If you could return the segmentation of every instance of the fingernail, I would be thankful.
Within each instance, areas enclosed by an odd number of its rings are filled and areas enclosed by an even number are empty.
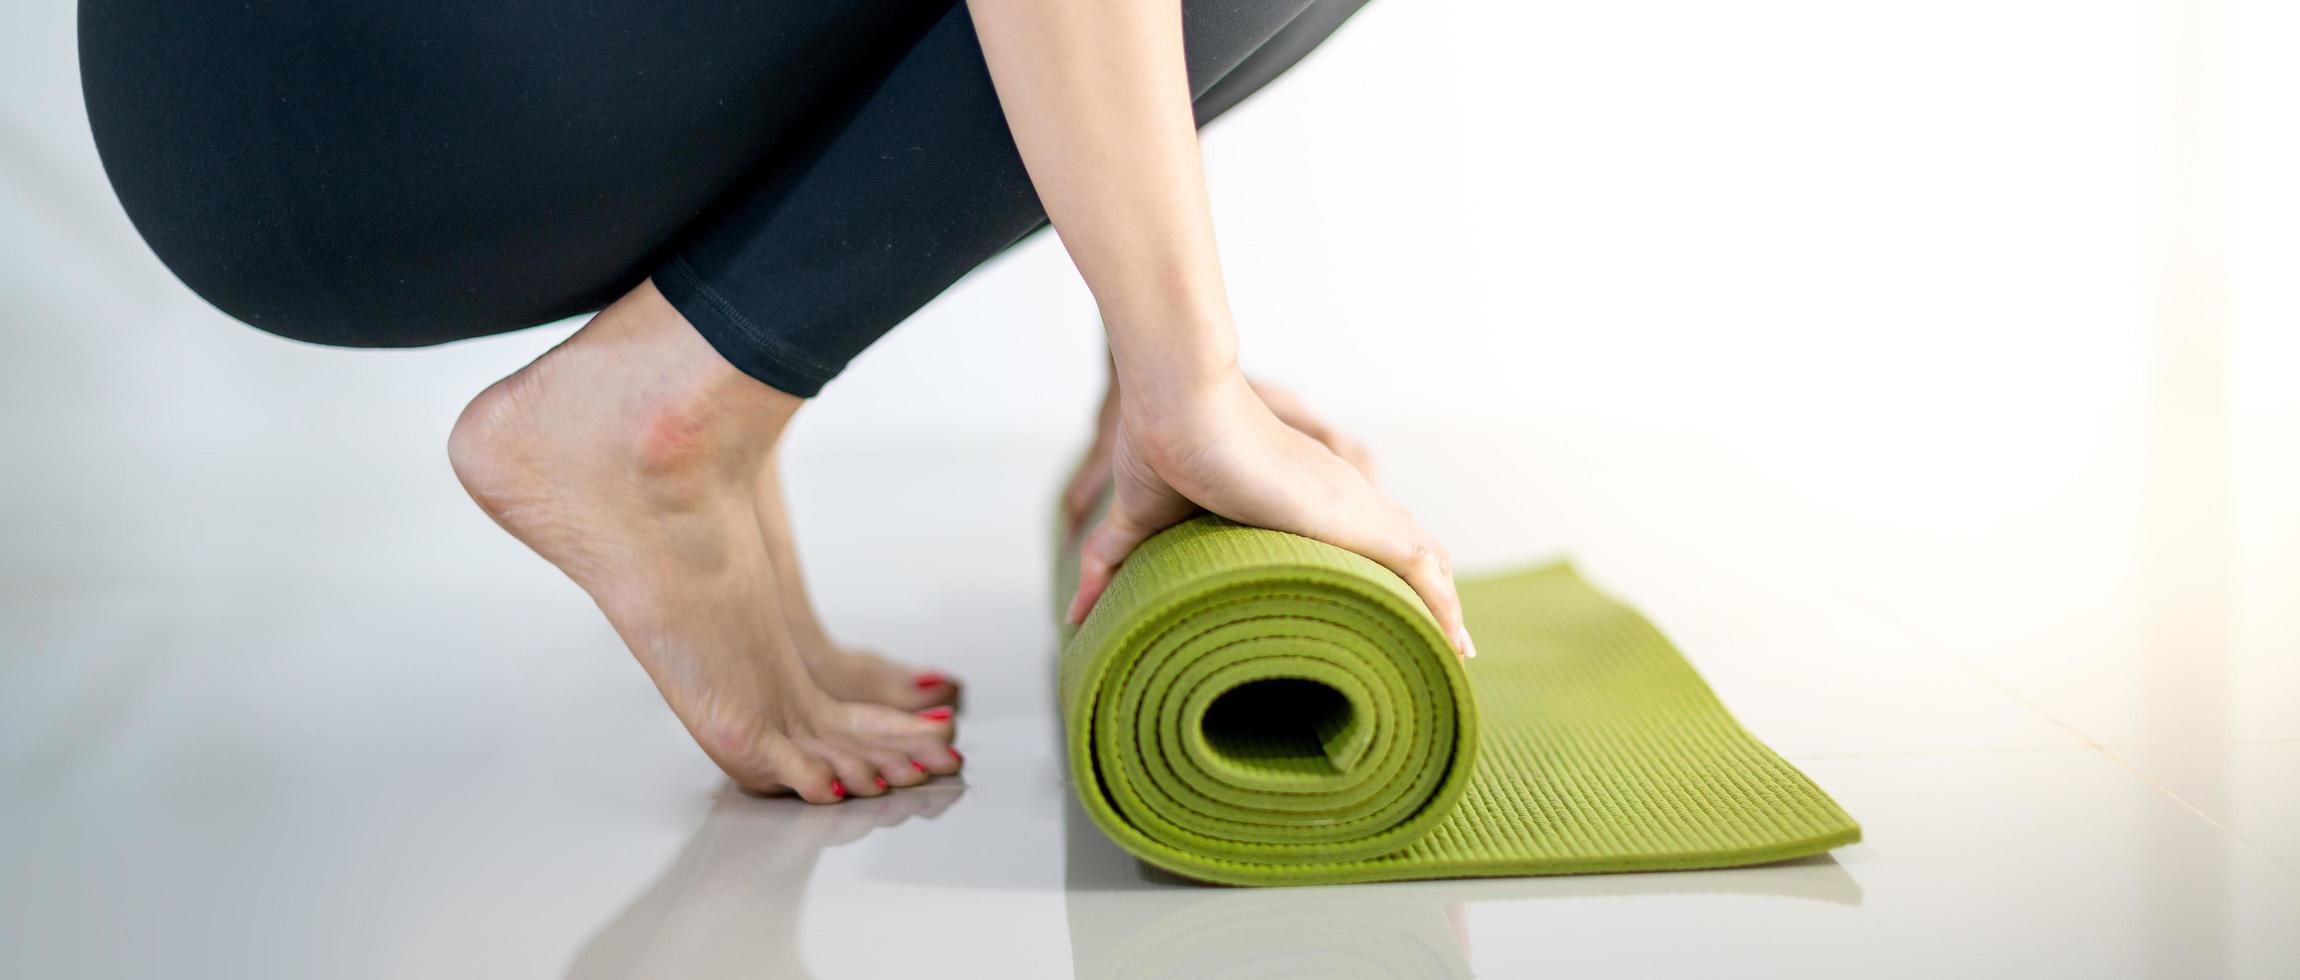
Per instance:
[[[889,783],[882,777],[878,777],[874,776],[873,781],[877,788],[881,790],[885,790],[889,788]]]
[[[912,759],[911,764],[919,773],[927,773],[928,771],[927,767],[922,763]]]
[[[1475,644],[1465,627],[1457,630],[1455,636],[1456,644],[1464,659],[1474,658],[1476,654]]]
[[[941,674],[934,672],[921,672],[914,679],[915,686],[920,689],[927,689],[945,683],[945,678]]]
[[[931,721],[946,721],[952,717],[952,709],[946,705],[917,712],[920,718]]]
[[[954,746],[947,749],[954,759],[962,763],[964,762],[964,757],[957,748]]]
[[[847,791],[842,782],[837,780],[833,780],[830,785],[831,791],[834,798],[842,799],[847,796]]]

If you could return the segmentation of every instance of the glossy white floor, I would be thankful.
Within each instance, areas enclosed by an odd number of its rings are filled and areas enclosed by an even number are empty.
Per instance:
[[[0,377],[0,976],[1530,976],[1535,975],[2300,976],[2300,321],[2300,218],[2290,4],[1975,0],[1902,8],[1795,3],[1376,4],[1324,53],[1209,142],[1251,366],[1294,382],[1374,442],[1390,484],[1475,569],[1566,553],[1669,631],[1749,728],[1804,768],[1863,822],[1868,840],[1826,859],[1737,871],[1270,891],[1204,889],[1148,875],[1076,819],[1051,740],[1044,506],[1094,386],[1090,309],[1047,239],[970,281],[866,358],[802,419],[788,456],[804,548],[829,620],[847,635],[966,677],[965,779],[825,809],[735,795],[684,737],[587,601],[460,499],[439,445],[461,399],[550,343],[559,328],[411,354],[299,348],[229,324],[182,292],[142,249],[104,190],[73,94],[69,6],[25,12],[0,63],[0,270],[10,351]]]
[[[279,534],[260,519],[201,531],[204,546],[276,554],[283,571],[22,587],[7,599],[0,884],[10,974],[856,976],[1263,975],[1292,964],[1314,975],[1512,976],[1607,969],[1700,974],[1734,963],[1762,973],[2289,977],[2300,959],[2300,679],[2291,606],[2242,583],[2165,581],[2150,569],[2200,562],[2194,539],[2230,543],[2225,520],[2150,544],[2151,510],[2069,534],[1973,526],[1970,543],[1895,547],[1884,529],[1815,528],[1819,474],[1723,460],[1682,434],[1517,432],[1459,483],[1407,475],[1460,469],[1415,441],[1385,440],[1399,485],[1479,561],[1567,525],[1592,575],[1643,606],[1678,639],[1751,729],[1803,766],[1865,824],[1869,840],[1822,861],[1722,872],[1272,891],[1202,889],[1149,876],[1078,820],[1052,750],[1038,505],[1052,456],[1003,450],[801,455],[798,507],[817,532],[812,554],[833,614],[867,640],[954,667],[970,681],[964,781],[826,809],[735,795],[688,744],[581,596],[458,506],[436,466],[398,491],[423,500],[328,541]],[[947,526],[914,505],[928,479],[966,521]],[[2289,525],[2268,539],[2264,572],[2293,552]]]

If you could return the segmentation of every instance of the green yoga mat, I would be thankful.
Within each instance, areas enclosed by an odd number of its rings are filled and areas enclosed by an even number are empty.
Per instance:
[[[1564,563],[1460,584],[1467,618],[1481,655],[1463,668],[1410,588],[1371,560],[1315,541],[1202,515],[1155,536],[1131,555],[1083,625],[1065,632],[1059,682],[1072,782],[1088,815],[1114,842],[1146,862],[1194,879],[1236,885],[1320,884],[1425,878],[1534,875],[1717,867],[1768,862],[1823,852],[1859,839],[1859,826],[1812,782],[1741,728],[1669,641],[1634,611],[1597,592]],[[1063,547],[1057,575],[1058,608],[1075,586],[1075,556]]]

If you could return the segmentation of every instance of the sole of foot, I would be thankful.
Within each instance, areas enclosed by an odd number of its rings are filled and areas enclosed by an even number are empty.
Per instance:
[[[450,436],[450,461],[466,489],[492,519],[578,583],[594,600],[701,748],[747,792],[795,794],[817,804],[873,795],[959,770],[951,720],[884,703],[835,697],[811,676],[778,603],[758,600],[781,591],[753,502],[757,476],[801,401],[739,373],[715,352],[648,282],[613,304],[557,348],[483,392],[466,408]]]

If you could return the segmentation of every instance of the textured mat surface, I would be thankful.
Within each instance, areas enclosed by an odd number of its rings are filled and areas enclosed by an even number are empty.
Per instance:
[[[1744,731],[1667,640],[1635,612],[1594,590],[1565,564],[1461,583],[1467,618],[1481,653],[1464,671],[1425,610],[1401,580],[1367,559],[1311,540],[1201,516],[1154,537],[1131,556],[1084,624],[1066,634],[1059,677],[1072,780],[1087,814],[1120,846],[1150,863],[1205,882],[1262,885],[1697,868],[1752,864],[1818,853],[1859,839],[1858,825],[1806,777]],[[1075,584],[1075,566],[1067,554],[1056,578],[1062,600]]]

